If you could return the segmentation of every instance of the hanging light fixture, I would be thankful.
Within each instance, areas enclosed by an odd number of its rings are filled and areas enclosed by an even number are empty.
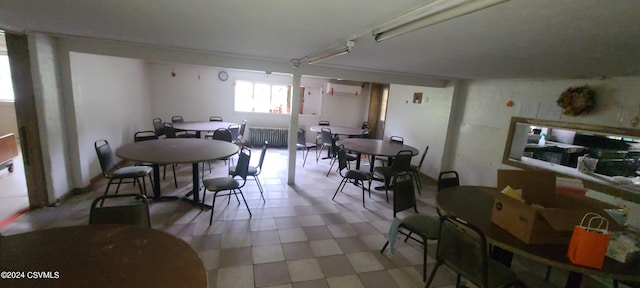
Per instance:
[[[396,18],[374,29],[372,33],[376,41],[378,42],[426,27],[452,19],[478,11],[499,4],[509,1],[510,0],[435,0],[411,12]]]
[[[315,64],[332,58],[350,53],[352,49],[353,49],[355,44],[354,41],[351,40],[346,42],[345,46],[338,49],[334,50],[325,51],[317,55],[313,55],[309,57],[304,57],[307,59],[307,63],[310,64]]]

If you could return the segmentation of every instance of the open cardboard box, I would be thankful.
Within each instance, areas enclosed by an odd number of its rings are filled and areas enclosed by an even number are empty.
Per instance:
[[[511,197],[500,193],[495,197],[491,216],[492,222],[511,233],[517,238],[528,244],[561,243],[568,243],[575,226],[580,224],[582,217],[589,212],[595,212],[609,219],[611,232],[622,228],[602,209],[615,208],[611,205],[588,197],[556,193],[556,176],[554,172],[538,171],[498,170],[498,191],[509,185],[514,189],[522,189],[522,196],[526,202],[522,202]]]

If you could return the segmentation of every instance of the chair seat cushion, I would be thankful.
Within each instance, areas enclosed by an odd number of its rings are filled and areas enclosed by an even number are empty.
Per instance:
[[[367,180],[371,179],[371,174],[369,171],[361,170],[348,170],[345,175],[346,179],[347,178],[358,180]]]
[[[150,173],[151,173],[152,169],[151,167],[147,166],[129,166],[125,167],[122,167],[117,169],[110,172],[109,177],[114,178],[126,178],[141,177],[145,176]]]
[[[411,215],[403,219],[400,226],[405,228],[425,239],[438,239],[439,233],[440,221],[436,218],[424,215],[418,214],[416,215]]]
[[[258,174],[258,170],[257,167],[253,166],[249,166],[248,169],[247,175],[250,176],[254,176]],[[231,166],[229,169],[229,173],[230,175],[234,175],[235,174],[236,166]]]
[[[214,191],[226,190],[239,188],[239,182],[233,178],[229,177],[220,177],[216,178],[203,179],[203,184],[207,190]]]

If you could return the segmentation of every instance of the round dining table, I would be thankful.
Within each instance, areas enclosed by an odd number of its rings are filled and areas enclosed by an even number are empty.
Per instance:
[[[194,131],[197,138],[201,138],[201,132],[207,132],[214,131],[220,128],[227,128],[232,125],[237,125],[237,123],[226,122],[218,121],[186,121],[184,122],[180,122],[172,123],[173,127],[177,130],[186,131]]]
[[[168,138],[136,142],[124,145],[118,148],[115,152],[118,157],[128,160],[138,162],[153,163],[153,183],[154,199],[162,199],[160,187],[160,170],[159,165],[164,164],[173,164],[188,163],[192,164],[192,179],[193,185],[191,194],[193,195],[192,201],[194,205],[201,205],[198,192],[200,180],[199,175],[199,167],[198,163],[203,162],[227,158],[235,154],[239,151],[239,147],[235,144],[225,141],[194,138]]]
[[[568,243],[562,244],[526,244],[505,230],[493,223],[491,219],[494,198],[499,192],[497,188],[478,186],[459,186],[444,189],[438,192],[436,197],[438,208],[446,213],[464,220],[478,227],[485,235],[489,243],[502,249],[492,249],[505,252],[509,255],[493,255],[498,260],[510,266],[511,255],[515,254],[543,264],[570,271],[565,287],[580,287],[581,280],[583,274],[632,282],[640,282],[640,263],[625,264],[606,257],[602,269],[594,269],[576,265],[570,262],[567,257]]]
[[[207,272],[197,253],[184,241],[170,234],[157,230],[127,225],[86,225],[41,230],[8,236],[0,236],[0,266],[1,270],[0,287],[11,287],[15,288],[32,287],[97,288],[101,287],[144,288],[170,287],[203,288],[208,286]]]
[[[372,155],[370,166],[371,171],[373,171],[375,156],[383,156],[392,157],[396,156],[399,151],[406,150],[411,151],[412,155],[416,155],[420,152],[415,147],[394,141],[377,139],[361,138],[350,138],[337,141],[337,145],[343,144],[346,150],[364,154]],[[356,165],[356,169],[360,169],[360,157],[357,157]]]

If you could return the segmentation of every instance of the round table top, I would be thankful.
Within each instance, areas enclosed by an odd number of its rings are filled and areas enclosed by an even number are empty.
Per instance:
[[[331,129],[332,134],[340,135],[357,136],[362,135],[363,132],[368,130],[366,129],[354,128],[350,127],[334,126],[323,126],[317,125],[319,126],[312,126],[308,129],[313,132],[321,132],[322,127],[323,128],[327,128]]]
[[[140,162],[145,162],[159,164],[184,163],[193,163],[209,161],[228,157],[237,153],[239,149],[237,145],[229,142],[217,140],[189,138],[171,138],[165,139],[150,140],[132,143],[121,146],[115,152],[118,157],[128,160]]]
[[[490,243],[519,255],[544,264],[580,273],[585,274],[630,281],[640,281],[640,263],[632,264],[624,264],[606,257],[603,268],[599,270],[575,265],[571,263],[567,257],[568,244],[545,244],[527,245],[505,230],[492,223],[491,216],[494,198],[499,192],[496,188],[480,186],[459,186],[443,189],[437,193],[437,201],[438,207],[447,213],[469,222],[482,230]]]
[[[408,150],[412,152],[412,155],[416,155],[419,153],[418,149],[408,145],[393,141],[376,139],[360,138],[350,138],[337,141],[338,145],[343,144],[346,150],[367,154],[371,155],[390,156],[396,156],[399,151],[404,150]]]
[[[0,238],[0,265],[3,271],[20,272],[14,273],[12,279],[0,279],[3,287],[170,287],[207,287],[207,273],[203,264],[197,253],[184,241],[170,234],[157,230],[125,225],[93,225],[67,227],[41,230],[8,236]],[[34,272],[51,272],[45,275],[54,279],[28,279],[34,277]]]
[[[231,125],[237,125],[237,123],[226,122],[216,121],[188,121],[184,122],[171,123],[175,129],[179,130],[194,131],[214,131],[220,128],[227,128]]]

